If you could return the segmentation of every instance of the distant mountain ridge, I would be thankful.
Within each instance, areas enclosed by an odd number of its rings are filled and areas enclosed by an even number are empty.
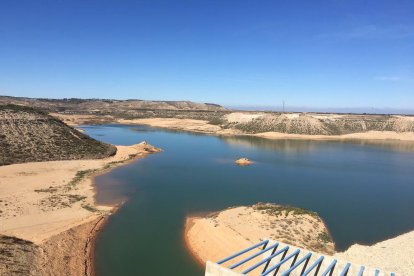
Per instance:
[[[197,103],[189,101],[159,101],[137,100],[133,99],[127,100],[103,99],[77,99],[79,98],[59,99],[29,98],[22,97],[0,96],[0,104],[9,104],[22,105],[40,108],[50,112],[87,113],[124,113],[135,110],[148,110],[197,111],[226,111],[227,109],[219,105],[210,103]]]

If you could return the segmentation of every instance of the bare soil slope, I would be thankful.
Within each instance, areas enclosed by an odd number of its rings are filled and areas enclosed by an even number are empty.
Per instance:
[[[114,146],[103,143],[91,138],[68,126],[58,119],[47,114],[42,111],[28,107],[12,105],[0,105],[0,165],[6,165],[20,163],[39,161],[66,160],[81,159],[94,159],[107,157],[116,154],[116,149]]]
[[[36,275],[39,271],[40,264],[40,260],[38,256],[41,254],[41,249],[36,245],[30,241],[8,236],[0,235],[0,275]]]
[[[242,113],[240,116],[235,116],[234,113],[226,116],[222,123],[225,128],[235,128],[248,133],[278,132],[282,133],[312,135],[341,135],[355,133],[362,133],[370,131],[414,132],[414,117],[408,116],[386,115],[367,115],[345,114],[334,114],[292,113],[288,114],[272,113],[254,114],[249,121]]]

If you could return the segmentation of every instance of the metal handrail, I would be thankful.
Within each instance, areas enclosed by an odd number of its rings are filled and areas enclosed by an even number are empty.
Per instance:
[[[260,255],[261,255],[270,250],[278,247],[279,243],[277,243],[273,245],[247,258],[231,266],[230,269],[232,269],[236,268],[241,265],[255,258]]]
[[[268,240],[266,240],[262,242],[252,246],[248,248],[233,255],[218,262],[216,263],[221,264],[222,264],[232,259],[241,255],[258,247],[265,244],[268,245],[266,244],[270,241]]]
[[[266,276],[272,273],[276,275],[283,264],[284,264],[293,258],[289,268],[281,273],[282,276],[288,276],[303,264],[300,275],[305,276],[314,271],[314,275],[331,276],[336,268],[338,261],[335,259],[327,259],[322,254],[315,262],[311,261],[314,252],[310,252],[310,251],[296,262],[296,261],[301,254],[302,249],[296,248],[293,253],[285,257],[292,246],[287,245],[281,249],[277,250],[280,245],[279,241],[268,247],[270,240],[265,240],[222,260],[216,263],[221,264],[225,263],[250,251],[263,246],[260,251],[246,257],[229,267],[229,269],[235,269],[261,255],[272,250],[269,256],[258,262],[241,272],[244,276],[259,267],[264,266],[261,276]],[[349,272],[352,264],[348,262],[340,273],[340,276],[346,276]],[[280,260],[268,270],[268,265],[271,264],[273,259],[282,254]],[[366,269],[365,266],[360,266],[357,276],[363,276]],[[329,264],[323,272],[319,275],[319,270],[324,262]],[[375,269],[375,275],[379,275],[380,269]],[[390,276],[396,276],[393,271]],[[309,262],[313,263],[308,267]]]
[[[272,272],[272,271],[277,269],[286,262],[293,257],[299,254],[300,253],[300,249],[296,249],[294,252],[287,257],[282,260],[278,263],[263,273],[262,272],[262,276],[265,276]]]
[[[249,268],[242,272],[244,274],[248,274],[246,273],[250,272],[263,264],[277,256],[282,253],[286,251],[291,247],[287,246],[282,249],[278,251],[272,255],[263,260],[255,265]]]

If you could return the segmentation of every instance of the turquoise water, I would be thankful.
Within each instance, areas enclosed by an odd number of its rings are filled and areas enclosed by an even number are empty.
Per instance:
[[[326,222],[339,249],[345,249],[354,243],[371,244],[414,229],[414,155],[411,144],[391,143],[372,145],[364,145],[356,143],[274,140],[244,137],[221,138],[212,136],[166,131],[143,126],[107,125],[84,127],[88,134],[97,139],[116,144],[134,144],[144,140],[156,146],[163,148],[163,152],[118,168],[107,174],[97,178],[98,193],[97,200],[101,203],[112,203],[129,198],[126,204],[112,217],[98,238],[96,250],[96,267],[99,276],[112,275],[203,275],[203,271],[186,251],[183,241],[183,231],[186,216],[193,213],[221,210],[230,206],[252,204],[258,202],[270,202],[293,205],[316,211]],[[238,157],[248,157],[256,162],[252,167],[238,167],[232,162]]]

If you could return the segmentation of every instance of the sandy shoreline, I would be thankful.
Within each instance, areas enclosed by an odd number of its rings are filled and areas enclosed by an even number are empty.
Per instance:
[[[38,264],[49,264],[41,267],[31,275],[48,275],[48,269],[53,268],[53,275],[65,275],[69,270],[72,275],[91,275],[93,271],[93,245],[97,234],[104,224],[107,217],[115,211],[114,206],[99,206],[95,204],[94,178],[99,174],[105,173],[114,168],[126,162],[139,159],[159,150],[146,143],[129,146],[117,146],[117,152],[115,156],[103,159],[36,162],[4,166],[0,167],[0,198],[1,214],[0,234],[4,237],[13,237],[32,242]],[[4,268],[0,263],[0,274],[10,268]],[[20,254],[18,250],[10,254]]]
[[[230,129],[222,129],[220,126],[209,124],[208,121],[189,119],[159,118],[152,118],[148,119],[120,119],[116,120],[116,123],[138,125],[147,125],[153,127],[184,131],[201,133],[226,136],[238,136],[236,135],[259,137],[269,139],[317,140],[324,141],[349,140],[386,140],[409,141],[414,141],[414,133],[410,132],[380,131],[369,131],[365,132],[340,135],[316,135],[294,134],[275,132],[267,132],[252,134],[244,133],[238,130]]]
[[[200,267],[204,267],[205,266],[205,262],[195,251],[191,249],[189,237],[189,231],[191,230],[195,223],[194,218],[196,217],[188,217],[186,218],[185,227],[183,232],[183,236],[184,244],[187,250],[197,262],[200,266]]]
[[[179,131],[191,132],[222,136],[248,136],[259,137],[269,139],[315,140],[320,141],[350,141],[354,140],[385,141],[399,141],[414,142],[414,132],[379,131],[371,131],[339,135],[317,135],[295,134],[276,132],[265,132],[252,134],[246,133],[236,129],[225,129],[217,125],[212,124],[205,120],[172,118],[153,118],[131,119],[119,119],[109,115],[105,116],[73,114],[62,114],[54,113],[50,115],[55,116],[72,126],[78,126],[83,124],[87,124],[91,121],[98,123],[114,123],[136,125],[145,125],[157,128],[161,128]]]

